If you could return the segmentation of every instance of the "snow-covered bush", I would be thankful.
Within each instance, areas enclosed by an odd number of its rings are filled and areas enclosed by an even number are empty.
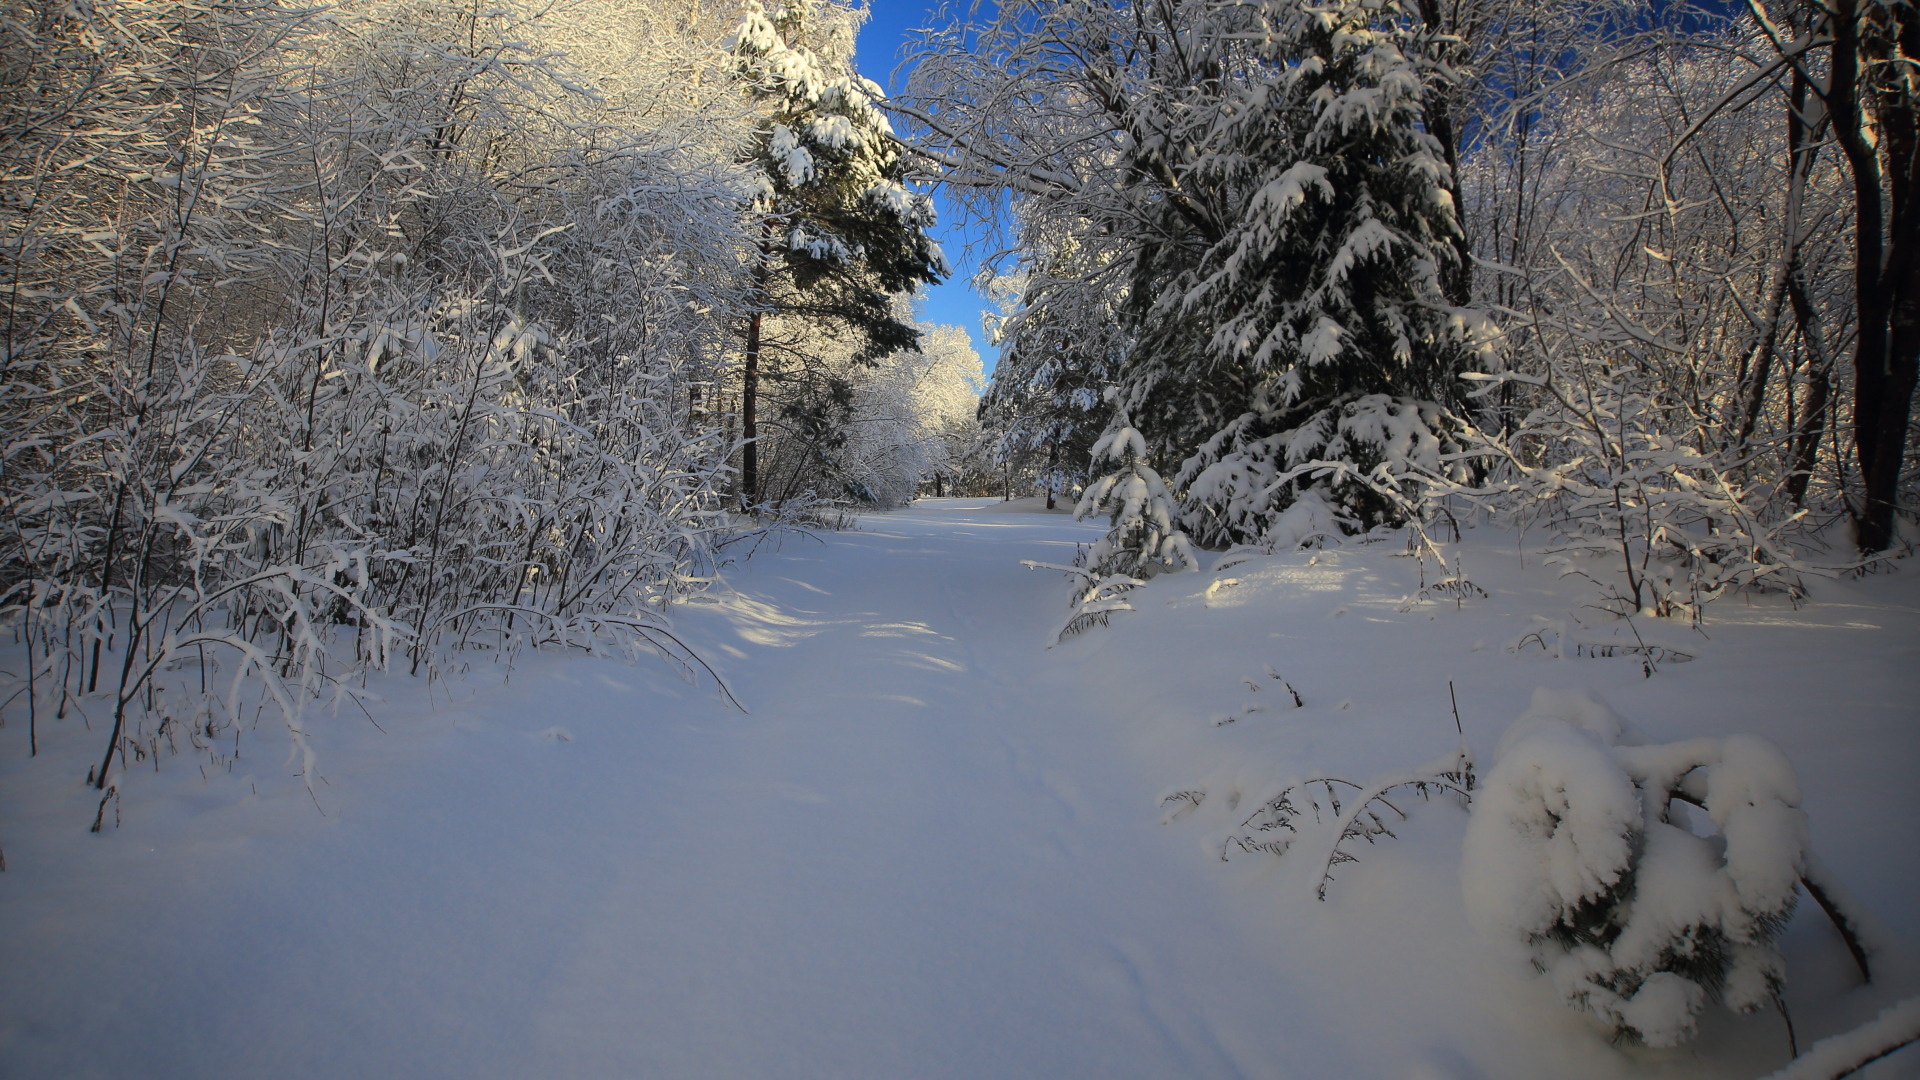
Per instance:
[[[74,713],[108,721],[106,753],[90,779],[103,790],[142,746],[183,727],[195,738],[277,707],[298,747],[303,702],[363,693],[361,675],[406,651],[416,672],[446,671],[458,649],[512,650],[543,644],[661,652],[697,666],[664,626],[664,610],[704,584],[729,523],[719,509],[730,447],[711,391],[750,291],[740,256],[753,244],[736,150],[746,132],[716,24],[629,7],[613,13],[634,36],[611,43],[582,26],[609,11],[496,5],[482,12],[426,0],[361,0],[327,13],[269,3],[52,5],[0,31],[0,64],[17,93],[0,94],[0,280],[18,301],[0,333],[0,621],[29,652],[5,699],[36,726]],[[643,71],[691,92],[633,85]]]
[[[1488,938],[1520,941],[1565,1004],[1651,1046],[1672,1046],[1691,1038],[1700,1009],[1712,998],[1740,1012],[1773,1002],[1786,973],[1774,940],[1794,910],[1805,854],[1807,827],[1793,770],[1777,748],[1756,737],[1701,738],[1660,745],[1623,745],[1621,721],[1609,708],[1583,693],[1540,690],[1531,707],[1504,735],[1473,807],[1460,867],[1469,915]]]
[[[1839,241],[1848,221],[1839,155],[1820,152],[1791,101],[1763,98],[1703,125],[1693,122],[1740,92],[1752,69],[1740,50],[1772,48],[1750,28],[1708,21],[1691,28],[1693,43],[1660,39],[1547,93],[1553,106],[1530,118],[1524,147],[1493,140],[1467,155],[1463,167],[1487,300],[1503,333],[1477,373],[1464,376],[1478,387],[1461,409],[1478,427],[1470,442],[1493,507],[1556,536],[1566,570],[1591,577],[1609,611],[1698,620],[1705,604],[1733,589],[1800,591],[1813,518],[1838,516],[1851,454],[1839,437],[1845,384],[1840,363],[1853,262]]]
[[[1562,552],[1593,556],[1606,571],[1592,573],[1579,564],[1562,560],[1570,572],[1588,574],[1613,612],[1700,621],[1705,604],[1731,590],[1780,591],[1800,596],[1804,563],[1794,544],[1804,514],[1768,514],[1766,493],[1742,485],[1722,454],[1707,452],[1662,418],[1674,395],[1661,378],[1630,363],[1560,354],[1547,361],[1542,375],[1499,374],[1481,377],[1489,389],[1522,381],[1539,392],[1539,403],[1514,420],[1508,437],[1475,432],[1470,444],[1482,461],[1497,462],[1494,481],[1480,490],[1498,492],[1492,504],[1525,522],[1539,522],[1552,529]]]
[[[1463,735],[1457,750],[1412,768],[1386,774],[1363,784],[1327,775],[1289,784],[1276,793],[1259,800],[1255,810],[1240,823],[1240,830],[1227,837],[1220,852],[1224,861],[1234,851],[1284,855],[1316,824],[1323,839],[1318,851],[1318,874],[1314,884],[1315,898],[1326,901],[1336,867],[1358,861],[1358,841],[1372,846],[1380,838],[1394,838],[1393,823],[1409,818],[1402,796],[1426,800],[1440,794],[1452,795],[1464,806],[1473,800],[1476,782],[1473,760]],[[1173,796],[1198,804],[1204,793],[1189,790]]]

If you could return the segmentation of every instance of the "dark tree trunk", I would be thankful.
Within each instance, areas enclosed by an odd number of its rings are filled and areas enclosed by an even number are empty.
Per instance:
[[[1046,488],[1046,509],[1051,510],[1055,509],[1056,499],[1057,475],[1055,471],[1057,464],[1059,452],[1058,441],[1053,441],[1049,446],[1047,483]]]
[[[1829,102],[1836,137],[1849,163],[1855,195],[1855,290],[1858,319],[1855,359],[1855,436],[1865,495],[1853,514],[1862,553],[1885,550],[1893,541],[1897,495],[1920,356],[1920,104],[1906,87],[1901,55],[1920,56],[1920,11],[1904,5],[1880,5],[1876,12],[1890,24],[1862,26],[1859,0],[1836,0],[1832,20],[1833,39]],[[1870,126],[1877,136],[1877,146],[1866,135]]]
[[[1787,146],[1789,155],[1787,209],[1783,222],[1783,252],[1758,339],[1751,354],[1742,361],[1741,379],[1746,400],[1735,443],[1745,454],[1763,411],[1785,303],[1793,292],[1794,313],[1804,340],[1811,331],[1811,314],[1802,308],[1805,300],[1801,249],[1807,235],[1802,215],[1814,162],[1829,125],[1824,107],[1810,109],[1811,85],[1803,68],[1794,67],[1785,113]]]
[[[742,389],[742,406],[741,411],[743,440],[741,478],[741,502],[743,507],[750,508],[759,503],[759,477],[757,447],[757,417],[756,413],[762,321],[764,315],[757,313],[751,317],[748,326]]]
[[[1831,391],[1831,370],[1822,367],[1809,376],[1809,390],[1802,417],[1794,436],[1792,468],[1786,483],[1789,496],[1795,508],[1802,507],[1817,459],[1819,440],[1823,432]]]
[[[757,506],[761,498],[757,441],[757,405],[764,312],[756,311],[749,320],[743,369],[741,413],[743,441],[741,479],[741,500],[743,508]],[[763,305],[767,301],[775,252],[773,224],[769,221],[764,227],[759,262],[754,274],[756,296]]]
[[[1827,413],[1830,407],[1834,366],[1803,278],[1797,274],[1788,280],[1788,290],[1801,338],[1811,359],[1808,380],[1809,389],[1800,420],[1793,437],[1791,468],[1785,486],[1795,507],[1802,507],[1817,459],[1820,438],[1825,429]]]

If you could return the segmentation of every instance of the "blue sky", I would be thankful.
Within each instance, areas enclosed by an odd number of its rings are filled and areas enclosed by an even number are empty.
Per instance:
[[[993,306],[967,285],[977,266],[965,257],[963,239],[954,225],[955,214],[949,204],[935,192],[942,224],[936,233],[948,258],[954,265],[954,273],[948,281],[927,291],[925,317],[936,323],[956,325],[966,328],[989,373],[997,358],[997,350],[988,346],[981,326],[981,313]],[[932,24],[941,4],[914,0],[871,0],[870,16],[857,41],[856,57],[862,74],[891,91],[900,85],[892,73],[899,60],[899,51],[912,30]]]

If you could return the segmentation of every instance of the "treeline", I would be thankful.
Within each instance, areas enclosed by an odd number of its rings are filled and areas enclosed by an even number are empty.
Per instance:
[[[43,724],[78,712],[112,731],[91,781],[103,788],[136,745],[191,732],[206,738],[267,706],[293,722],[304,700],[353,698],[359,672],[395,664],[431,675],[453,650],[565,646],[661,652],[697,667],[661,615],[705,583],[742,531],[822,502],[898,503],[967,449],[978,358],[947,330],[922,336],[903,295],[943,271],[926,196],[905,186],[899,147],[851,63],[860,10],[830,1],[769,15],[756,6],[604,0],[543,4],[378,0],[306,5],[276,0],[8,0],[0,5],[0,285],[6,299],[0,396],[0,607],[14,636],[8,717],[27,719],[32,752]]]
[[[1360,533],[1471,505],[1548,522],[1572,546],[1606,554],[1620,575],[1608,588],[1621,610],[1685,614],[1731,586],[1792,584],[1801,557],[1821,544],[1868,561],[1897,548],[1914,504],[1912,404],[1920,331],[1920,18],[1909,3],[1806,0],[1691,6],[1633,0],[1306,2],[1019,0],[998,5],[992,19],[928,32],[904,100],[925,161],[1014,239],[998,266],[1009,309],[984,416],[1009,457],[1052,489],[1090,484],[1089,453],[1101,434],[1106,476],[1164,474],[1173,524],[1205,545],[1290,544],[1319,532]],[[1130,431],[1142,436],[1140,460],[1113,457]],[[1153,562],[1137,551],[1118,570]]]

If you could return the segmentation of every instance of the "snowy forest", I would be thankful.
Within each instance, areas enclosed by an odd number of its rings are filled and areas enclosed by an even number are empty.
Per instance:
[[[1920,647],[1920,429],[1920,9],[1910,0],[868,0],[0,0],[0,971],[0,1075],[1245,1076],[1889,1079],[1920,1074]],[[932,315],[933,289],[972,290],[979,326]]]

